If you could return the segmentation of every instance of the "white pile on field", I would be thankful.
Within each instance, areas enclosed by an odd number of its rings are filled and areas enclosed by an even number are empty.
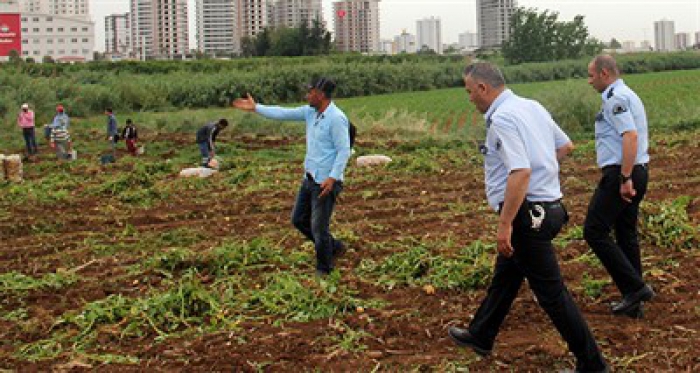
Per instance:
[[[22,160],[20,155],[11,155],[7,156],[3,156],[2,162],[4,171],[4,176],[8,181],[12,182],[19,183],[23,181],[23,173]]]
[[[368,155],[366,156],[361,156],[357,158],[356,162],[357,166],[362,167],[370,166],[387,164],[393,161],[390,157],[383,155]]]
[[[194,168],[187,168],[182,170],[179,174],[180,177],[196,177],[205,178],[209,177],[218,172],[218,171],[210,168],[200,167]]]

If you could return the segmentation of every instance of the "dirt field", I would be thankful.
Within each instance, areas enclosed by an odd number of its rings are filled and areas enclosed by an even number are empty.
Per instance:
[[[230,239],[250,240],[263,235],[286,251],[306,251],[308,263],[292,269],[301,273],[312,273],[312,250],[290,226],[289,221],[301,160],[278,158],[265,176],[254,174],[235,186],[226,175],[216,176],[212,181],[181,183],[172,172],[154,185],[174,188],[165,200],[143,208],[90,192],[133,166],[125,162],[104,170],[94,166],[64,169],[66,175],[87,175],[87,181],[70,189],[60,204],[47,201],[10,204],[0,218],[0,267],[5,274],[14,271],[36,278],[70,270],[78,276],[74,283],[50,289],[38,288],[22,292],[1,292],[0,345],[0,368],[21,371],[347,371],[552,371],[573,366],[573,358],[525,285],[499,335],[493,356],[485,359],[457,347],[447,338],[446,327],[465,324],[475,311],[485,289],[467,290],[438,289],[434,295],[419,285],[399,285],[390,289],[358,271],[364,260],[381,261],[402,248],[394,245],[409,239],[436,245],[448,257],[450,248],[463,247],[479,239],[489,242],[494,235],[495,215],[485,207],[480,159],[470,154],[455,160],[459,150],[437,157],[437,171],[404,172],[395,168],[373,170],[371,178],[353,166],[335,216],[334,231],[347,240],[350,251],[339,263],[341,283],[362,299],[380,300],[384,305],[354,310],[307,322],[285,321],[270,313],[243,318],[230,330],[197,330],[197,325],[182,326],[183,334],[161,339],[153,332],[122,338],[119,323],[99,328],[93,343],[83,347],[64,344],[49,358],[33,361],[17,353],[24,346],[65,332],[73,336],[78,332],[55,323],[66,312],[79,310],[86,304],[118,293],[128,298],[144,296],[148,290],[165,288],[166,277],[151,269],[132,270],[136,266],[170,247],[181,246],[199,253]],[[558,251],[565,278],[614,371],[677,372],[700,372],[700,256],[697,250],[657,247],[642,241],[646,278],[659,295],[647,305],[644,320],[615,317],[609,313],[609,303],[620,297],[612,284],[603,285],[599,296],[585,295],[585,279],[609,280],[604,270],[577,259],[589,251],[584,241],[573,237]],[[669,202],[682,195],[692,197],[687,209],[693,227],[700,227],[700,149],[697,132],[654,143],[650,169],[651,183],[646,200],[653,204]],[[573,219],[563,234],[582,224],[586,207],[599,175],[590,148],[566,162],[562,174],[566,204]],[[239,167],[258,149],[287,151],[300,148],[300,140],[237,138]],[[27,164],[27,180],[41,180],[54,160],[42,159],[36,168]],[[246,273],[254,284],[267,272],[292,270],[283,265]],[[163,241],[166,233],[189,231],[184,244]],[[399,160],[411,154],[396,147],[388,153]],[[216,276],[202,271],[198,279],[206,286]],[[134,361],[107,360],[110,355],[134,357]],[[189,139],[167,138],[167,142],[185,144]],[[7,317],[10,312],[22,309],[25,316]],[[255,188],[258,176],[264,184]],[[351,341],[349,348],[338,341]]]

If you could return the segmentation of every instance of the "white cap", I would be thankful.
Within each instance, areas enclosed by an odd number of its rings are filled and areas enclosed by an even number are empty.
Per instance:
[[[26,103],[22,104],[21,108],[24,109],[28,109],[29,107],[30,106]]]

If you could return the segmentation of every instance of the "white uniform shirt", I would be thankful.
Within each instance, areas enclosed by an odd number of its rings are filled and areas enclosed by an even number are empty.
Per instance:
[[[644,106],[640,98],[628,87],[624,83],[622,79],[618,79],[608,87],[602,94],[603,103],[601,111],[596,117],[595,129],[597,162],[599,167],[622,164],[622,136],[625,132],[636,130],[638,138],[637,151],[635,164],[644,164],[649,162],[648,145],[648,125]]]
[[[559,165],[555,151],[570,142],[569,138],[554,121],[546,109],[538,102],[520,97],[506,89],[491,105],[485,115],[487,130],[486,142],[482,148],[485,164],[485,181],[487,198],[490,206],[497,210],[500,203],[504,202],[508,176],[512,171],[520,169],[531,169],[531,174],[526,199],[535,202],[542,202],[558,200],[562,197],[559,180]]]

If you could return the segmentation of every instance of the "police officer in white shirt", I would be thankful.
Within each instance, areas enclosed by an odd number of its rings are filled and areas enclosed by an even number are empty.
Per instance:
[[[600,55],[593,59],[588,66],[589,84],[602,94],[602,109],[596,118],[595,127],[597,162],[602,171],[602,177],[590,202],[584,226],[584,237],[610,274],[624,298],[612,307],[612,313],[637,318],[643,317],[642,303],[652,298],[655,292],[642,280],[641,258],[637,232],[639,206],[646,192],[648,180],[648,128],[644,105],[638,96],[619,78],[620,72],[613,57],[606,55]],[[609,235],[615,229],[615,242]]]
[[[562,195],[559,182],[559,162],[573,150],[573,144],[540,104],[532,100],[521,98],[505,87],[505,81],[497,67],[487,63],[477,63],[467,67],[464,73],[465,87],[477,109],[486,115],[487,137],[481,149],[485,159],[485,180],[488,202],[500,215],[497,233],[498,255],[491,284],[486,295],[468,328],[449,327],[449,335],[459,345],[469,347],[482,356],[489,354],[492,350],[496,336],[524,280],[527,279],[538,300],[577,359],[576,371],[605,372],[608,368],[588,326],[563,282],[556,256],[551,242],[569,218],[561,201]]]

